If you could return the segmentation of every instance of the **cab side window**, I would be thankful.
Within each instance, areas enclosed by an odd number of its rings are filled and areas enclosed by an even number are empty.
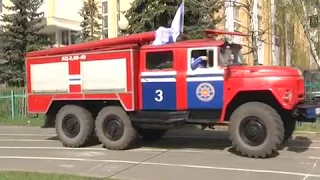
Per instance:
[[[156,52],[147,52],[146,55],[146,69],[149,70],[155,70],[168,69],[172,69],[173,67],[173,51],[160,51]]]
[[[207,68],[214,67],[214,53],[212,49],[201,49],[197,50],[192,50],[191,53],[191,68],[194,69],[203,68]],[[199,61],[199,57],[201,58],[201,62]]]

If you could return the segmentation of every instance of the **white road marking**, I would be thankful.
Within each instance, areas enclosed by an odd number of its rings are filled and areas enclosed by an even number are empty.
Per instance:
[[[0,137],[0,142],[58,142],[54,140],[50,140],[36,139],[1,139]]]
[[[319,160],[318,158],[315,163],[313,165],[313,169],[315,169],[315,167],[316,167]]]
[[[36,157],[16,156],[0,156],[0,159],[8,159],[39,160],[46,160],[65,161],[69,161],[90,162],[101,162],[114,163],[135,164],[149,165],[158,166],[179,167],[185,168],[204,169],[216,170],[233,171],[243,172],[260,173],[280,174],[285,175],[290,175],[308,177],[313,177],[320,178],[320,175],[316,174],[311,174],[294,172],[282,171],[278,171],[258,169],[254,169],[232,168],[225,167],[203,166],[199,165],[181,164],[157,163],[158,162],[140,162],[136,161],[114,160],[98,160],[92,159],[76,158],[72,158],[50,157]]]
[[[178,138],[184,138],[199,139],[224,139],[229,141],[228,137],[218,137],[202,136],[165,136],[161,138],[163,139]]]
[[[57,147],[51,146],[53,147],[47,146],[0,146],[0,149],[16,149],[20,150],[25,149],[30,149],[49,150],[66,150],[85,151],[113,151],[100,147],[95,148],[87,147],[81,148],[61,147]],[[163,152],[168,151],[172,152],[191,153],[195,153],[214,152],[210,150],[206,151],[197,150],[189,149],[174,149],[156,148],[141,148],[137,149],[130,149],[125,151],[132,152]],[[303,149],[320,149],[320,147],[315,147],[299,146],[296,146],[292,147],[287,147],[283,149],[287,149],[290,148]],[[310,159],[320,158],[320,157],[312,157]]]
[[[87,151],[112,151],[107,149],[100,147],[102,148],[91,148],[87,147],[83,148],[78,148],[60,147],[42,147],[34,146],[36,147],[28,146],[20,146],[22,147],[16,146],[0,146],[0,149],[20,149],[18,150],[25,149],[33,149],[52,150],[68,150]],[[187,150],[177,150],[152,148],[140,148],[138,149],[131,149],[126,151],[141,152],[163,152],[168,151],[175,152],[194,153],[200,153],[205,151],[190,150],[186,149]],[[116,150],[115,152],[117,152]]]
[[[314,163],[308,163],[302,162],[299,164],[306,165],[314,165]]]
[[[1,138],[0,136],[0,142],[61,142],[57,140],[40,139],[17,139],[5,138]],[[294,146],[296,145],[292,146],[289,145],[284,148],[285,149],[291,148],[300,149],[306,149],[304,148],[313,149],[320,149],[320,147],[318,146]],[[201,151],[196,151],[192,150],[192,152],[203,152]],[[215,139],[220,139],[218,138],[212,138]],[[28,135],[33,135],[31,134],[30,134]],[[305,141],[303,140],[302,140],[300,141]]]
[[[6,146],[0,146],[0,150],[49,150],[64,150],[68,151],[68,150],[72,151],[74,150],[79,152],[80,151],[86,151],[84,152],[91,151],[99,151],[92,154],[91,152],[91,155],[101,155],[102,152],[108,153],[108,151],[119,152],[117,151],[110,150],[100,147],[102,148],[88,148],[90,147],[84,148],[78,148],[58,147],[30,147]],[[225,154],[225,151],[202,151],[183,149],[176,150],[172,149],[149,148],[148,148],[141,148],[137,149],[127,150],[129,152],[137,152],[154,153],[167,152],[186,153],[203,153],[207,152],[217,154]],[[284,156],[282,155],[277,158],[297,159],[306,159],[319,160],[320,158],[320,157],[312,157],[314,156],[306,157],[307,156],[300,157]],[[314,165],[312,162],[310,165]],[[84,156],[82,153],[82,157]]]
[[[65,164],[61,164],[58,166],[65,168],[73,168],[75,166],[73,165]]]
[[[48,137],[57,136],[57,134],[21,134],[17,133],[19,134],[15,134],[5,133],[7,134],[0,133],[0,136],[27,136],[42,137]]]
[[[180,136],[171,135],[162,137],[162,139],[179,138],[183,138],[200,139],[224,139],[229,141],[228,137],[221,137],[203,136]],[[57,134],[29,134],[11,133],[0,133],[0,136],[26,136],[43,137],[50,137],[57,136]],[[289,141],[298,141],[302,142],[307,141],[315,142],[320,142],[320,140],[315,140],[309,139],[311,140],[298,139],[294,139]]]
[[[229,141],[228,137],[218,137],[202,136],[165,136],[161,138],[164,138],[162,139],[179,138],[184,138],[199,139],[224,139]],[[293,139],[289,141],[297,141],[302,142],[307,141],[316,142],[320,142],[320,140],[315,140],[309,139],[303,140],[305,139]]]
[[[86,172],[90,172],[100,167],[106,163],[107,162],[102,162],[96,166],[93,167]]]
[[[16,146],[0,146],[0,149],[36,149],[53,150],[77,150],[84,151],[82,150],[88,151],[86,150],[93,151],[107,151],[107,149],[101,148],[77,148],[61,147],[42,147],[34,146],[36,147],[29,146],[25,147],[27,146],[20,146],[22,147]]]
[[[39,149],[58,150],[92,150],[101,151],[105,151],[108,149],[102,148],[88,148],[90,147],[78,148],[60,147],[49,147],[33,146],[35,147],[29,146],[20,146],[22,147],[16,146],[0,146],[0,149]],[[177,150],[173,149],[155,148],[141,148],[137,149],[131,149],[126,151],[149,151],[160,152],[164,151],[179,152],[200,153],[206,151],[184,149],[184,150],[181,149]],[[283,148],[286,150],[290,148],[299,149],[320,149],[320,147],[316,146],[290,146]],[[39,142],[43,141],[45,140],[39,140]],[[28,142],[29,140],[25,140]],[[49,140],[47,141],[51,141],[53,140]],[[20,140],[23,141],[25,141],[24,140]],[[30,141],[32,142],[32,140],[30,140]],[[1,143],[1,138],[0,141]]]
[[[291,148],[292,149],[320,149],[320,147],[318,146],[287,146],[283,149],[287,150]]]
[[[308,157],[308,159],[312,159],[319,160],[320,158],[320,157],[317,157],[312,156]]]

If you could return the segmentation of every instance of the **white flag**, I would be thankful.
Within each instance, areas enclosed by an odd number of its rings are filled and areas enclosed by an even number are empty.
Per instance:
[[[155,45],[160,45],[165,44],[169,42],[176,42],[176,40],[180,34],[183,30],[184,12],[184,0],[180,5],[175,15],[170,28],[160,27],[156,30],[156,35],[155,39],[152,44]]]

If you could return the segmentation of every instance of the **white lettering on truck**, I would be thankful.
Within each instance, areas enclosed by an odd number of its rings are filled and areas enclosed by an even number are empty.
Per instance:
[[[86,59],[86,55],[79,55],[81,56],[77,55],[73,55],[71,56],[62,56],[61,60],[64,61],[70,61],[85,60]]]

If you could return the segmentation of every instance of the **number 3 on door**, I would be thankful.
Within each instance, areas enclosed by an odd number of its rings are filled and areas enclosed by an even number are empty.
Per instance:
[[[157,97],[153,98],[158,102],[164,101],[163,100],[163,91],[159,89],[158,88],[155,92],[155,93]]]

